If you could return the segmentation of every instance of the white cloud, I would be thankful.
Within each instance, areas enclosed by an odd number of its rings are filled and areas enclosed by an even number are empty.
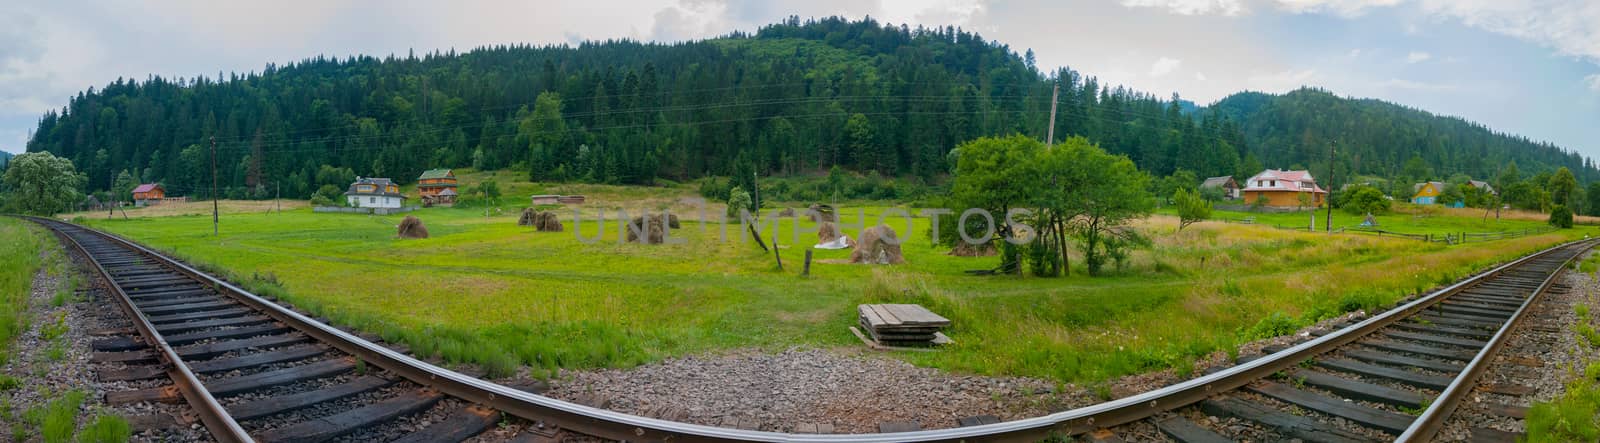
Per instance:
[[[1399,4],[1403,0],[1275,0],[1279,7],[1293,13],[1332,13],[1344,17],[1350,18],[1362,16],[1370,9],[1380,7],[1390,7]]]
[[[1426,61],[1432,58],[1432,55],[1426,52],[1418,51],[1413,51],[1408,54],[1406,58],[1406,62],[1410,64],[1420,63],[1421,62]]]
[[[1595,92],[1600,92],[1600,74],[1592,74],[1585,77],[1583,81],[1589,89]]]
[[[1536,43],[1556,49],[1560,54],[1586,58],[1600,64],[1600,2],[1587,0],[1419,0],[1423,10],[1430,14],[1456,18],[1466,25]]]
[[[1163,9],[1171,13],[1182,15],[1208,15],[1215,14],[1227,16],[1240,15],[1246,11],[1242,1],[1238,0],[1122,0],[1121,5],[1132,8],[1152,8]]]
[[[1358,57],[1362,54],[1362,50],[1360,48],[1356,48],[1350,50],[1347,55],[1347,57],[1354,58]]]
[[[1207,80],[1207,78],[1205,74],[1201,72],[1195,72],[1194,78],[1198,81],[1202,81],[1202,82]]]
[[[1149,75],[1153,77],[1160,77],[1171,73],[1180,67],[1182,63],[1181,60],[1165,57],[1161,57],[1152,64]]]

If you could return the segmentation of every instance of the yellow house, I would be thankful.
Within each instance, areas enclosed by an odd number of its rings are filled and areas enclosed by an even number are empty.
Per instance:
[[[1438,197],[1441,195],[1444,188],[1444,183],[1435,181],[1414,184],[1414,194],[1410,201],[1415,204],[1433,204],[1438,203]]]

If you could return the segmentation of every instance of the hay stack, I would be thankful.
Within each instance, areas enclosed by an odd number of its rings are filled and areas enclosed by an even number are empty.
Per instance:
[[[678,229],[681,227],[678,216],[675,214],[670,214],[671,213],[667,214],[667,223],[668,227],[672,229]]]
[[[795,217],[795,212],[793,208],[784,208],[778,213],[778,217]]]
[[[627,234],[626,242],[652,244],[660,244],[664,242],[669,221],[659,215],[636,217],[623,227]],[[644,237],[640,238],[641,233]]]
[[[420,220],[414,216],[407,215],[397,227],[398,230],[397,234],[399,238],[422,239],[430,238],[427,230]]]
[[[808,214],[813,222],[838,222],[838,217],[833,207],[827,205],[813,204],[808,207]]]
[[[864,230],[860,235],[857,247],[848,259],[852,263],[881,264],[901,264],[905,263],[895,231],[886,225],[881,225]],[[892,244],[888,242],[893,241],[897,244]]]
[[[537,215],[538,217],[539,212],[530,207],[524,209],[519,217],[517,224],[519,226],[535,226]]]
[[[533,225],[538,232],[562,232],[564,228],[557,215],[554,211],[545,211],[536,213]]]
[[[953,256],[971,257],[988,256],[994,256],[997,252],[993,243],[986,243],[975,245],[962,241],[957,241],[956,246],[947,254]]]
[[[818,243],[820,244],[832,242],[842,235],[835,224],[831,222],[820,222],[818,225]]]

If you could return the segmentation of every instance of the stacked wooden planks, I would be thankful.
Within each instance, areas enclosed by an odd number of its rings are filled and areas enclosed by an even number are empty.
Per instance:
[[[940,331],[951,324],[950,320],[933,313],[920,305],[908,304],[863,304],[858,306],[859,322],[863,330],[878,344],[889,346],[928,346],[950,342]]]

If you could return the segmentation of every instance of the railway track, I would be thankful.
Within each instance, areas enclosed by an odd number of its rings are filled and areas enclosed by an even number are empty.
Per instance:
[[[162,401],[187,403],[217,441],[462,441],[506,419],[527,421],[516,441],[554,441],[576,435],[623,441],[905,442],[910,441],[1035,441],[1051,436],[1089,434],[1126,424],[1149,423],[1179,441],[1229,441],[1233,439],[1188,420],[1182,412],[1200,409],[1204,415],[1237,417],[1277,431],[1280,436],[1311,441],[1429,441],[1466,395],[1540,294],[1552,290],[1560,269],[1595,243],[1569,243],[1516,260],[1343,328],[1211,374],[1138,395],[1040,417],[950,429],[847,435],[785,433],[713,427],[625,414],[551,399],[440,368],[311,319],[137,244],[69,223],[35,218],[80,252],[134,325],[127,335],[94,342],[96,360],[126,363],[128,368],[101,375],[120,380],[167,380],[171,384],[108,394],[108,402]],[[1314,420],[1313,416],[1333,417],[1371,432],[1355,432]],[[382,432],[400,422],[410,423],[404,436]],[[424,426],[415,416],[435,417]]]

